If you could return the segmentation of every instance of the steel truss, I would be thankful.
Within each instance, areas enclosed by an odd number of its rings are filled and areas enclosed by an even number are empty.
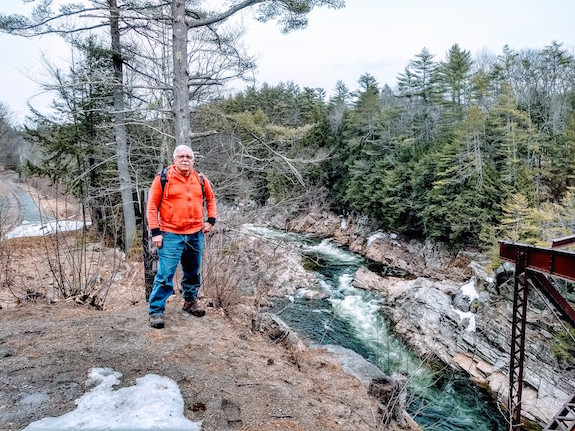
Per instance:
[[[535,247],[528,245],[500,241],[500,257],[515,264],[513,307],[509,384],[509,401],[510,431],[521,431],[521,406],[523,382],[523,372],[525,353],[526,317],[529,286],[536,288],[552,303],[565,320],[575,327],[575,311],[548,279],[546,275],[550,275],[567,280],[575,281],[575,253],[555,249],[561,247],[575,243],[575,235],[553,241],[552,248]],[[575,392],[545,430],[575,431]]]

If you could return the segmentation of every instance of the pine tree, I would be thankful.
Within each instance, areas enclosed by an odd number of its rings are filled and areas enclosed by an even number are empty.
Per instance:
[[[439,64],[435,76],[437,82],[441,89],[443,96],[442,102],[447,109],[447,112],[456,120],[462,120],[470,100],[472,69],[473,62],[469,51],[462,50],[458,44],[454,44],[447,53],[446,59]]]
[[[575,234],[575,188],[570,188],[561,202],[561,208],[559,214],[557,218],[559,226],[562,231],[562,234],[558,236],[571,235]]]
[[[90,210],[92,223],[103,232],[108,224],[116,225],[115,221],[106,218],[106,214],[110,215],[106,207],[121,205],[121,200],[117,192],[117,177],[108,173],[114,171],[114,149],[102,144],[110,141],[108,110],[112,103],[113,93],[109,51],[101,46],[96,38],[90,37],[85,41],[77,40],[74,44],[78,50],[76,63],[67,75],[55,68],[52,86],[58,89],[58,97],[53,100],[54,115],[46,116],[36,112],[33,118],[36,128],[27,128],[26,138],[33,146],[36,157],[27,161],[27,169],[32,173],[50,178],[56,184],[63,185],[66,191],[79,199]],[[111,230],[116,234],[117,228]]]
[[[502,239],[509,240],[515,242],[526,242],[537,229],[533,226],[526,226],[529,219],[530,210],[528,201],[525,195],[521,193],[517,193],[510,196],[503,208],[503,216],[500,223],[499,233]]]
[[[498,105],[493,108],[488,119],[488,134],[494,148],[498,148],[498,154],[493,154],[498,162],[497,168],[501,173],[501,178],[515,190],[525,192],[530,202],[538,201],[538,184],[536,180],[540,179],[538,157],[540,151],[539,138],[537,133],[527,114],[519,110],[517,106],[509,85],[504,85],[503,90],[500,96]]]
[[[349,90],[343,81],[337,81],[334,91],[334,95],[330,98],[329,105],[329,116],[332,129],[334,133],[339,133],[345,114],[349,111],[351,104],[351,95]]]
[[[500,199],[505,193],[489,154],[489,148],[485,133],[485,116],[480,108],[474,107],[469,109],[466,117],[454,131],[453,139],[438,150],[438,159],[433,187],[428,196],[428,205],[423,212],[425,225],[430,235],[456,245],[471,243],[479,244],[481,238],[486,237],[491,225],[499,219],[501,208]]]
[[[437,97],[434,79],[438,65],[437,63],[433,61],[434,55],[431,54],[428,49],[424,47],[420,53],[415,56],[415,59],[411,60],[403,73],[398,75],[398,91],[400,96],[412,99],[419,99],[424,105],[432,102]]]
[[[381,109],[378,84],[374,77],[369,74],[363,74],[358,81],[360,88],[354,95],[356,99],[353,109],[349,113],[346,119],[340,154],[343,171],[340,179],[345,184],[342,188],[342,196],[347,204],[359,211],[365,211],[369,205],[370,197],[373,193],[376,184],[370,174],[376,161],[380,157],[379,150],[381,126]]]
[[[553,196],[558,197],[565,193],[566,190],[575,188],[575,112],[571,112],[568,119],[566,127],[562,135],[558,136],[553,139],[553,145],[549,145],[549,158],[548,167],[550,186],[554,191]]]
[[[421,52],[416,55],[415,59],[410,61],[403,74],[398,75],[398,95],[407,102],[406,105],[410,118],[411,136],[416,140],[415,145],[425,144],[431,142],[435,136],[435,131],[437,124],[438,113],[436,107],[440,97],[439,88],[436,81],[438,64],[433,60],[434,56],[424,47]]]
[[[21,134],[13,123],[12,116],[8,107],[1,103],[0,104],[0,165],[16,170],[21,167],[21,158],[25,151],[25,147]]]

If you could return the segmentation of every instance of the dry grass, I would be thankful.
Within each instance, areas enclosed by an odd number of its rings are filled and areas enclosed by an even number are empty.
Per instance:
[[[126,261],[124,254],[114,249],[104,247],[98,242],[87,242],[86,235],[81,232],[65,232],[43,237],[28,237],[11,239],[0,242],[0,300],[3,305],[18,304],[25,301],[35,301],[44,300],[50,302],[68,300],[89,304],[97,308],[102,308],[112,285],[128,277],[132,279],[140,279],[140,269]]]

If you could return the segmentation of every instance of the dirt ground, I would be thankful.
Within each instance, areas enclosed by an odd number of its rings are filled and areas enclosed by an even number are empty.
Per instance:
[[[85,382],[92,367],[110,367],[123,374],[122,385],[133,386],[136,378],[152,373],[171,378],[178,383],[185,402],[185,416],[192,421],[203,420],[202,430],[377,430],[373,402],[358,379],[343,372],[337,357],[322,350],[308,349],[299,353],[296,360],[283,346],[274,343],[243,325],[224,317],[215,309],[208,309],[206,316],[200,319],[182,314],[178,297],[168,304],[166,328],[157,330],[148,327],[145,303],[101,311],[69,303],[46,304],[29,302],[21,307],[0,309],[0,430],[20,430],[32,422],[47,416],[59,416],[75,409],[74,401],[86,392]]]
[[[225,316],[218,309],[206,307],[206,316],[198,319],[181,312],[182,298],[173,294],[166,308],[166,328],[159,330],[151,328],[148,322],[143,280],[143,263],[114,258],[115,250],[95,250],[93,264],[101,266],[100,275],[105,279],[107,268],[112,267],[118,281],[110,289],[103,310],[45,295],[39,286],[54,286],[41,250],[46,245],[41,238],[0,241],[0,394],[0,430],[20,430],[40,418],[60,416],[75,409],[75,401],[89,389],[86,385],[90,368],[109,367],[123,374],[121,386],[134,386],[136,379],[152,373],[168,377],[178,383],[185,403],[184,416],[193,421],[203,420],[202,430],[286,430],[297,431],[394,429],[378,425],[377,406],[364,384],[355,377],[343,371],[339,357],[324,350],[307,347],[295,353],[252,328],[250,314],[239,305],[237,314]],[[55,204],[46,198],[46,208],[54,208]]]

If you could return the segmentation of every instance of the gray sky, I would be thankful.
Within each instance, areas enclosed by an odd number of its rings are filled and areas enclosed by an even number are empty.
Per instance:
[[[274,25],[250,24],[248,41],[251,51],[261,53],[259,80],[274,83],[291,80],[303,86],[322,87],[329,91],[339,78],[354,90],[361,74],[369,72],[382,84],[395,85],[397,75],[402,72],[409,61],[425,47],[439,60],[443,60],[450,47],[455,43],[473,55],[485,49],[499,55],[506,44],[517,50],[524,48],[541,48],[551,44],[553,40],[564,43],[564,48],[573,48],[575,44],[575,0],[484,0],[478,1],[454,0],[347,0],[345,9],[336,10],[318,9],[312,13],[306,30],[282,36]]]
[[[367,72],[374,76],[380,84],[395,86],[397,74],[402,72],[409,61],[425,47],[439,60],[443,60],[449,48],[456,42],[474,56],[484,49],[499,55],[506,44],[513,49],[532,48],[539,49],[551,44],[554,40],[564,44],[564,48],[573,50],[575,46],[575,0],[485,0],[472,2],[464,0],[347,0],[345,9],[335,10],[321,8],[311,12],[308,29],[282,35],[275,23],[259,24],[246,15],[244,22],[247,28],[245,43],[250,53],[257,56],[259,69],[256,76],[258,83],[268,82],[273,85],[291,80],[302,87],[322,87],[330,94],[338,80],[342,80],[350,90],[356,89],[358,77]],[[0,34],[0,102],[6,104],[21,121],[27,111],[26,102],[42,109],[50,98],[38,95],[38,87],[28,76],[37,79],[44,74],[41,59],[43,51],[52,60],[67,56],[67,50],[61,41],[54,37],[29,40]],[[24,10],[22,0],[0,0],[0,12],[7,13]]]

